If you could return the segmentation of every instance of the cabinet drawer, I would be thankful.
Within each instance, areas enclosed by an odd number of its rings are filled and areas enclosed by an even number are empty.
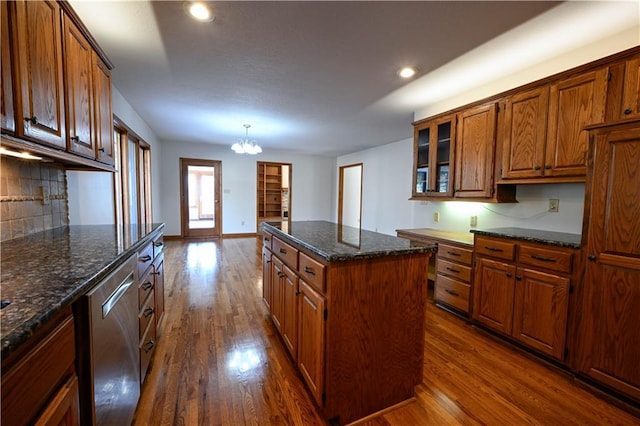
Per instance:
[[[447,275],[466,282],[469,283],[471,279],[471,267],[455,263],[439,258],[438,257],[437,264],[437,270],[438,274]]]
[[[68,375],[74,364],[75,356],[75,338],[73,317],[69,316],[55,329],[49,334],[45,336],[41,342],[24,356],[17,365],[2,373],[1,397],[2,401],[2,415],[3,423],[26,424],[31,422],[33,414],[43,407],[61,381]],[[12,419],[11,423],[5,419]]]
[[[457,280],[438,274],[436,278],[434,297],[436,300],[456,308],[467,313],[469,312],[469,294],[470,286]]]
[[[444,244],[438,244],[438,250],[437,254],[438,258],[443,258],[451,260],[462,263],[467,265],[471,265],[472,261],[473,250],[461,248]]]
[[[565,250],[534,246],[526,244],[520,244],[520,247],[518,255],[518,263],[544,268],[569,274],[572,270],[573,258],[573,253],[569,250]]]
[[[273,253],[281,259],[286,264],[293,269],[298,269],[298,250],[276,237],[272,237],[272,243]]]
[[[137,255],[138,263],[138,277],[142,277],[147,270],[151,266],[153,258],[153,244],[150,242],[143,248],[139,250]]]
[[[141,342],[139,349],[140,361],[140,380],[143,384],[150,361],[155,349],[156,339],[156,330],[154,326],[150,326]],[[153,315],[150,317],[153,319]]]
[[[507,241],[494,240],[476,236],[475,239],[475,246],[476,254],[512,261],[514,260],[515,248],[515,243]]]
[[[138,307],[140,310],[147,299],[148,295],[153,292],[154,284],[154,276],[152,275],[153,269],[149,269],[145,274],[143,278],[139,280],[138,293]]]
[[[154,239],[152,244],[153,248],[153,252],[152,254],[153,258],[155,258],[163,252],[164,246],[163,239],[163,235],[160,235]]]
[[[265,247],[269,249],[270,251],[272,248],[272,238],[273,238],[271,234],[265,231],[263,231],[263,247]]]
[[[316,289],[324,293],[326,291],[325,282],[325,274],[326,266],[320,263],[303,253],[300,253],[299,264],[299,274],[302,279]]]
[[[154,304],[155,299],[151,293],[146,300],[142,309],[140,309],[139,315],[139,339],[142,344],[147,329],[154,318],[155,309]],[[155,328],[155,324],[151,324],[151,327]]]

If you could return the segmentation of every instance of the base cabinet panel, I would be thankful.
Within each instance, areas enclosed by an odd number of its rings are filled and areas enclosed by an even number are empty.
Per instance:
[[[513,315],[515,266],[505,263],[481,258],[476,263],[476,271],[474,291],[475,292],[474,301],[473,318],[479,322],[495,330],[507,335],[511,334]]]
[[[323,404],[322,396],[324,387],[324,344],[325,336],[324,313],[326,305],[326,299],[316,292],[302,278],[299,282],[300,289],[299,314],[298,366],[303,377],[316,401],[319,405]]]
[[[516,278],[515,306],[513,324],[513,337],[527,345],[562,360],[565,345],[567,326],[568,300],[570,282],[568,278],[527,269],[518,268]]]

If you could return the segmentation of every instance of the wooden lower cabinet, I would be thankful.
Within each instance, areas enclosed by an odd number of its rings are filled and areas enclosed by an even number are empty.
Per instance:
[[[35,422],[35,426],[73,426],[79,424],[79,395],[78,380],[76,376],[72,376],[62,387],[53,398],[48,406]]]
[[[497,238],[476,237],[476,251],[473,319],[479,323],[512,338],[533,349],[562,361],[566,361],[567,336],[569,319],[569,295],[572,281],[577,277],[571,273],[579,268],[573,265],[578,262],[578,251],[574,249],[544,246],[538,244],[514,242]],[[537,268],[537,263],[544,264]]]
[[[270,250],[265,247],[263,247],[261,242],[262,254],[262,281],[263,285],[262,290],[262,297],[267,309],[271,310],[272,300],[272,277],[271,254]]]
[[[640,281],[640,211],[638,204],[640,191],[640,120],[619,125],[602,127],[591,131],[590,163],[585,202],[585,221],[583,227],[583,236],[586,240],[586,267],[582,303],[582,316],[579,328],[579,369],[581,373],[609,388],[618,392],[639,403],[640,399]]]
[[[281,328],[282,337],[286,346],[294,361],[297,360],[298,352],[298,278],[294,272],[285,265],[283,268],[283,275],[281,283],[283,291],[283,314]]]
[[[2,361],[2,382],[1,391],[2,395],[1,414],[2,423],[9,425],[25,425],[30,424],[45,425],[79,425],[79,400],[78,381],[75,370],[75,336],[73,316],[69,308],[48,323],[21,348]]]
[[[274,256],[272,256],[272,267],[271,271],[272,277],[271,281],[272,289],[271,314],[272,319],[277,330],[282,333],[282,324],[284,316],[284,293],[285,289],[284,284],[284,271],[283,273],[284,266],[281,260]]]
[[[477,321],[501,333],[510,335],[512,330],[514,297],[515,290],[514,285],[515,266],[506,263],[483,258],[479,258],[476,263],[473,318]]]
[[[298,286],[300,292],[298,318],[299,325],[298,348],[298,366],[302,375],[317,403],[323,404],[324,354],[325,329],[324,314],[327,300],[317,292],[301,278]]]
[[[512,336],[516,339],[530,347],[559,359],[564,358],[564,352],[567,327],[568,301],[570,282],[568,278],[552,274],[522,268],[518,268],[515,277],[515,298]]]

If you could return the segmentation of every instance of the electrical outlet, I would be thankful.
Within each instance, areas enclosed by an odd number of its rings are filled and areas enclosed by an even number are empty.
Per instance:
[[[549,204],[548,211],[551,212],[559,212],[559,199],[549,199]]]
[[[476,227],[477,225],[477,216],[470,216],[470,226],[472,227]]]
[[[245,221],[241,221],[241,226],[244,226],[245,225]]]
[[[438,221],[439,223],[440,217],[440,213],[438,212],[434,212],[433,217],[433,221],[437,223]]]

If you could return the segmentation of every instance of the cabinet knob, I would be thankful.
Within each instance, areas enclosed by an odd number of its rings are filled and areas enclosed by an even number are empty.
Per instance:
[[[548,170],[549,170],[553,167],[551,165],[547,164],[546,166],[545,164],[545,169]]]
[[[154,310],[154,308],[153,307],[149,307],[145,309],[143,314],[145,318],[147,318],[153,314]]]
[[[70,137],[70,140],[75,142],[78,143],[79,141],[79,137],[77,136],[72,136],[74,137]]]
[[[36,116],[32,116],[34,117],[28,117],[24,119],[24,120],[33,124],[37,124],[38,122],[38,120]]]
[[[508,272],[507,271],[506,276],[509,278],[513,277],[512,276],[512,274]]]
[[[142,288],[146,291],[150,290],[153,286],[153,283],[149,281],[146,281],[142,286]]]
[[[624,114],[626,115],[630,115],[633,112],[632,109],[628,108],[624,110]]]
[[[516,275],[515,277],[517,281],[518,279],[518,281],[522,280],[522,277],[520,275]]]
[[[100,148],[97,150],[104,153],[105,152],[105,148]]]
[[[541,166],[537,165],[535,167],[534,165],[534,170],[540,170],[541,168]]]
[[[302,293],[298,290],[296,290],[295,295],[297,296],[301,294]]]
[[[592,261],[596,261],[597,259],[598,258],[594,255],[592,254],[588,256],[588,260]]]
[[[155,341],[152,339],[151,339],[145,343],[145,345],[144,349],[145,353],[147,353],[152,350],[155,344]]]

